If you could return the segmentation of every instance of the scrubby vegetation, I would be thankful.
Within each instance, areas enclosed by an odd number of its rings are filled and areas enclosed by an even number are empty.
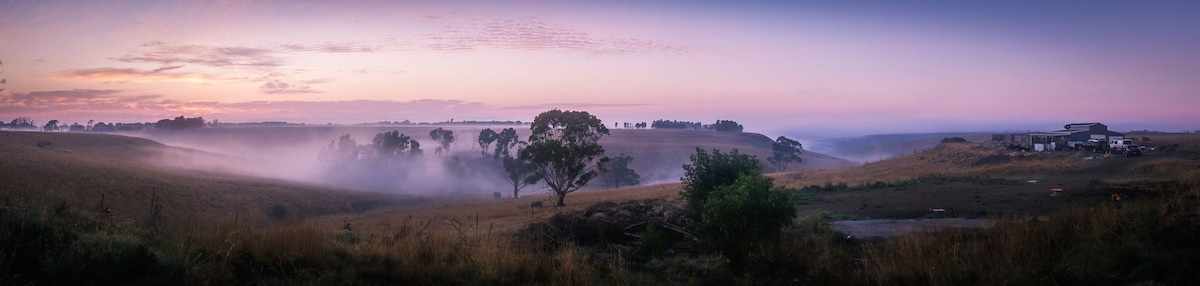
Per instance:
[[[156,228],[136,222],[113,219],[79,206],[6,206],[2,215],[0,280],[8,284],[217,284],[548,284],[560,285],[646,283],[685,284],[748,282],[763,283],[795,281],[818,284],[921,284],[944,285],[981,284],[1121,284],[1151,282],[1185,286],[1199,281],[1200,243],[1193,238],[1200,233],[1200,173],[1193,173],[1182,179],[1159,182],[1104,182],[1096,188],[1137,188],[1156,191],[1154,199],[1063,210],[1039,217],[1008,217],[989,229],[928,232],[887,240],[846,240],[828,227],[830,217],[820,214],[801,217],[764,245],[760,258],[746,261],[747,276],[724,274],[715,258],[701,253],[668,253],[662,245],[662,232],[649,226],[641,232],[641,258],[630,256],[597,256],[605,246],[579,247],[569,243],[546,249],[543,241],[488,232],[487,227],[460,220],[402,221],[387,235],[363,235],[351,230],[333,231],[304,222],[261,228],[234,219],[211,223],[175,221]]]
[[[387,236],[364,236],[350,230],[330,231],[309,223],[287,224],[263,229],[235,219],[212,223],[174,222],[158,227],[116,220],[75,208],[60,213],[44,206],[14,210],[10,207],[0,218],[3,228],[0,232],[0,274],[0,281],[7,285],[44,284],[57,285],[118,284],[177,285],[188,284],[222,284],[319,285],[342,284],[523,284],[528,283],[570,285],[595,279],[594,275],[572,248],[562,248],[552,253],[533,251],[539,248],[536,241],[515,241],[511,238],[489,233],[481,226],[459,221],[404,221]]]
[[[1024,181],[985,172],[1048,164],[1063,159],[1051,155],[980,165],[974,163],[996,152],[972,144],[953,144],[900,159],[899,163],[919,162],[925,173],[901,169],[889,174],[872,169],[896,163],[883,162],[839,174],[854,180],[830,180],[820,177],[793,182],[799,189],[780,189],[763,176],[758,162],[736,152],[696,150],[683,185],[660,185],[614,191],[580,192],[562,208],[527,208],[536,198],[505,200],[433,200],[427,205],[387,209],[383,198],[347,192],[331,195],[303,187],[260,181],[244,181],[136,167],[119,156],[165,146],[114,136],[54,134],[71,140],[58,141],[48,134],[24,134],[2,138],[0,204],[0,284],[271,285],[387,284],[592,285],[669,284],[951,285],[1144,284],[1192,285],[1200,281],[1200,240],[1200,164],[1192,159],[1195,143],[1180,140],[1174,154],[1118,165],[1131,176],[1087,179],[1069,207],[1049,211],[988,216],[996,222],[985,229],[931,231],[884,239],[849,239],[829,226],[836,213],[810,213],[797,217],[782,209],[820,203],[828,195],[855,195],[887,189],[905,191],[940,184],[967,184],[973,186],[1018,186]],[[97,194],[70,189],[62,185],[84,185],[105,189]],[[1066,164],[1058,166],[1085,173],[1100,167]],[[489,217],[505,216],[516,213],[507,225],[493,224]],[[302,192],[318,203],[299,201],[290,196]],[[1117,202],[1107,200],[1108,193],[1120,193],[1128,199]],[[1096,201],[1084,200],[1095,193],[1106,197]],[[920,158],[945,153],[943,158]]]

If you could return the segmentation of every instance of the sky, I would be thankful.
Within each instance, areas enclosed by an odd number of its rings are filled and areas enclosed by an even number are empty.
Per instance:
[[[151,122],[183,115],[227,122],[282,121],[313,124],[394,121],[528,120],[549,109],[587,110],[608,124],[662,119],[706,122],[734,119],[749,131],[798,137],[827,137],[890,133],[962,131],[1051,130],[1073,122],[1103,122],[1115,130],[1200,130],[1200,1],[334,1],[0,1],[0,121],[27,115],[37,122]]]

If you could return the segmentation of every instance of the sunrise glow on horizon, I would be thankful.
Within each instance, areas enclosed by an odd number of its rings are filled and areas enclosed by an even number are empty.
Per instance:
[[[664,119],[711,122],[720,119],[737,120],[749,131],[822,136],[907,132],[1050,129],[1071,122],[1103,122],[1115,130],[1200,130],[1200,20],[1195,19],[1200,2],[1064,1],[1009,1],[990,3],[951,1],[839,1],[792,3],[785,1],[127,1],[0,1],[0,8],[0,121],[26,115],[42,123],[55,118],[67,124],[95,119],[110,122],[149,122],[180,115],[231,122],[283,121],[316,124],[348,124],[383,121],[528,120],[550,108],[590,111],[609,124]]]

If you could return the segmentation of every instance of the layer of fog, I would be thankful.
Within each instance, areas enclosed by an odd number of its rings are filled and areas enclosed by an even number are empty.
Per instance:
[[[881,134],[856,137],[817,139],[802,140],[806,149],[825,154],[861,163],[879,161],[910,154],[937,146],[942,139],[950,137],[961,137],[971,141],[990,140],[991,133],[965,132],[958,132],[954,133],[925,133],[903,134]]]
[[[412,126],[350,127],[327,126],[279,127],[240,127],[208,128],[168,132],[162,131],[135,134],[167,145],[199,150],[204,152],[177,152],[160,164],[202,171],[271,178],[352,189],[427,195],[492,195],[494,191],[510,198],[513,187],[500,176],[500,162],[492,157],[493,149],[485,156],[476,142],[479,132],[486,127],[498,132],[504,128],[515,128],[521,141],[527,139],[529,134],[528,125],[499,125],[493,126]],[[715,144],[693,139],[673,139],[669,137],[643,138],[646,130],[613,130],[613,135],[600,140],[608,156],[627,154],[635,157],[631,166],[641,177],[639,186],[678,182],[682,174],[682,165],[688,162],[695,147],[703,146],[707,149]],[[422,159],[412,162],[398,170],[338,172],[318,160],[321,150],[343,135],[349,135],[359,144],[369,144],[377,133],[396,130],[419,141],[424,154]],[[453,131],[456,138],[446,153],[440,155],[435,152],[438,145],[430,138],[429,131],[439,127]],[[543,195],[548,192],[539,184],[522,188],[521,196]],[[596,178],[584,190],[612,188],[605,179]]]

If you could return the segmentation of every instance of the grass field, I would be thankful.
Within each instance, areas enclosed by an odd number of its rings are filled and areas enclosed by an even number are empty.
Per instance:
[[[1084,159],[1069,153],[1013,153],[981,143],[944,144],[921,152],[849,168],[838,160],[807,157],[798,171],[772,174],[777,184],[793,188],[802,215],[769,253],[759,258],[748,277],[723,272],[718,256],[686,250],[664,257],[642,257],[611,249],[567,245],[548,248],[537,238],[520,235],[523,228],[557,214],[580,211],[596,203],[652,199],[678,201],[679,183],[572,193],[563,208],[531,208],[528,203],[549,198],[533,190],[520,199],[493,199],[488,192],[454,196],[423,196],[357,191],[232,173],[220,166],[201,167],[162,163],[200,157],[221,161],[254,160],[244,155],[179,148],[144,139],[112,135],[20,132],[0,132],[0,195],[4,228],[0,284],[77,284],[86,281],[102,284],[615,284],[1062,284],[1191,283],[1198,277],[1189,270],[1200,264],[1200,248],[1193,238],[1200,234],[1200,136],[1177,134],[1145,134],[1161,149],[1143,156]],[[761,151],[764,137],[703,132],[663,132],[648,130],[619,130],[605,141],[611,150],[639,150],[646,160],[672,166],[695,147]],[[997,226],[983,230],[946,230],[886,240],[848,241],[828,228],[829,220],[873,218],[926,218],[931,208],[953,208],[958,216],[997,219]],[[261,144],[240,142],[229,131],[207,131],[191,144],[242,147]],[[265,138],[289,142],[302,137],[322,138],[342,131],[300,131],[281,128]],[[1107,201],[1113,191],[1127,196],[1123,206]],[[181,134],[173,134],[163,142],[192,140]],[[1066,195],[1051,198],[1050,188],[1064,188]]]

